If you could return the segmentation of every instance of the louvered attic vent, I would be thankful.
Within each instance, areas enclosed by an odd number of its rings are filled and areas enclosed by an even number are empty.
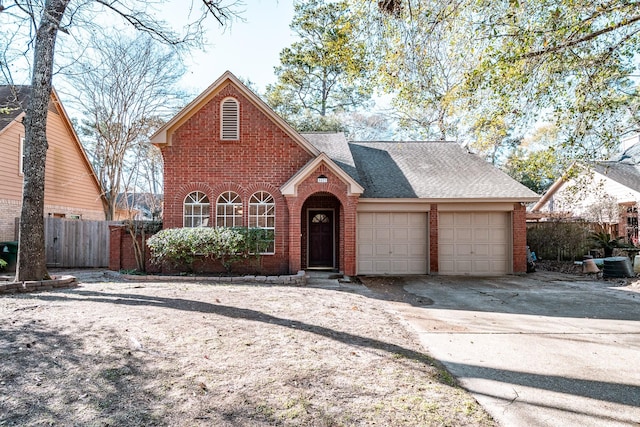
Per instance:
[[[226,140],[239,140],[239,105],[236,99],[228,98],[222,101],[221,110],[222,111],[221,118],[221,139]]]

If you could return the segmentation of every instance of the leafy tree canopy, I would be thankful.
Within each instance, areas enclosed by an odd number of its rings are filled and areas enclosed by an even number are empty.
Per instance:
[[[347,1],[327,2],[321,0],[297,1],[294,6],[295,15],[290,27],[300,39],[281,51],[280,58],[281,65],[275,68],[277,83],[268,86],[266,92],[267,102],[281,115],[299,129],[304,130],[317,125],[325,129],[335,127],[334,119],[327,119],[331,114],[350,110],[366,104],[371,94],[371,86],[366,79],[369,65],[367,58],[365,46],[356,24],[357,20],[349,8]]]
[[[638,90],[637,86],[640,21],[640,3],[615,0],[510,0],[490,1],[460,0],[449,2],[402,0],[384,0],[375,4],[364,0],[352,0],[367,20],[371,32],[369,51],[376,58],[377,74],[382,85],[394,93],[396,106],[415,120],[410,125],[421,125],[427,134],[455,137],[457,131],[489,153],[495,144],[517,139],[536,123],[548,120],[558,128],[558,144],[574,157],[595,158],[616,145],[621,134],[638,126]],[[421,124],[415,118],[425,118]]]

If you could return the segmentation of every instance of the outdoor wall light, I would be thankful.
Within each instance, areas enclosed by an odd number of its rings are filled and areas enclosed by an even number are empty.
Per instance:
[[[328,182],[328,178],[324,175],[321,175],[317,177],[317,182],[320,183],[326,183]]]

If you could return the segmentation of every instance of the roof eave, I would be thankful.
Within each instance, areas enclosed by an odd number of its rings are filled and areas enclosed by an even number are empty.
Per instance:
[[[397,203],[475,203],[530,203],[538,201],[540,197],[506,197],[502,198],[496,197],[487,198],[477,197],[471,198],[467,197],[457,198],[421,198],[417,197],[415,198],[360,198],[358,203],[372,203],[376,202]]]

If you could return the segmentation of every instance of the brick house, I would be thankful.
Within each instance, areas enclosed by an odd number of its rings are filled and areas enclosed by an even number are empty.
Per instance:
[[[95,220],[104,220],[105,216],[103,207],[104,199],[102,189],[69,119],[55,90],[53,90],[49,105],[47,120],[47,140],[49,145],[46,162],[44,205],[45,216],[61,218]],[[0,183],[0,241],[17,240],[16,219],[20,216],[22,201],[23,178],[22,167],[23,142],[25,131],[22,122],[30,93],[30,86],[0,86]]]
[[[623,150],[607,160],[588,163],[574,163],[565,175],[556,180],[548,190],[531,209],[527,216],[532,221],[564,220],[569,221],[587,221],[597,231],[603,230],[617,237],[623,237],[626,242],[636,245],[640,242],[639,220],[640,192],[640,136],[636,135],[622,142]]]
[[[262,259],[263,274],[292,274],[302,269],[325,268],[348,274],[451,274],[491,275],[526,272],[526,250],[525,203],[537,200],[537,195],[457,144],[444,142],[348,142],[342,133],[299,134],[228,71],[153,135],[150,141],[161,149],[164,160],[164,227],[217,226],[243,226],[268,228],[274,231],[274,242]]]

